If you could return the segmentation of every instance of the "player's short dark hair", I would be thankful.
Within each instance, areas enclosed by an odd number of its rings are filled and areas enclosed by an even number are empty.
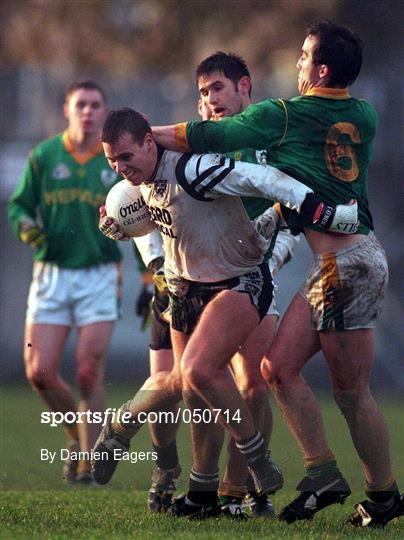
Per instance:
[[[98,91],[101,95],[103,99],[104,103],[106,103],[106,97],[105,93],[101,87],[96,83],[90,80],[85,81],[77,82],[72,83],[66,90],[65,101],[68,102],[73,93],[80,89],[90,90],[94,90]]]
[[[251,77],[245,60],[240,56],[229,52],[217,51],[202,61],[198,66],[196,70],[196,81],[197,85],[201,76],[210,74],[217,71],[223,73],[224,76],[232,81],[236,87],[240,79],[245,76]],[[249,94],[251,96],[251,86]]]
[[[318,37],[318,45],[315,50],[313,56],[313,61],[314,65],[324,64],[328,66],[330,74],[327,80],[327,86],[334,87],[345,87],[351,85],[356,79],[360,71],[362,63],[362,54],[363,44],[358,35],[345,26],[340,26],[328,21],[321,21],[309,26],[306,34]]]
[[[144,115],[130,108],[122,108],[118,110],[113,110],[109,112],[103,125],[101,132],[101,141],[105,143],[112,144],[116,143],[123,133],[127,133],[131,134],[134,142],[138,144],[142,144],[147,133],[151,133],[151,128]]]

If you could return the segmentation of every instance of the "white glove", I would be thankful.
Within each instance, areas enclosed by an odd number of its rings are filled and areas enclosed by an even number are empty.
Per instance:
[[[292,257],[295,249],[300,240],[300,235],[294,236],[287,227],[281,227],[276,238],[271,257],[269,260],[269,265],[272,277],[275,277],[278,272]]]
[[[336,205],[334,215],[332,216],[327,216],[327,211],[323,212],[323,215],[318,224],[321,225],[323,219],[327,221],[330,217],[332,217],[331,223],[330,225],[326,224],[325,226],[328,231],[343,234],[353,234],[357,232],[359,226],[358,213],[358,205],[356,200],[352,199],[349,203],[342,205]]]
[[[260,233],[265,239],[270,240],[275,232],[280,219],[280,217],[278,213],[274,207],[269,207],[267,210],[252,221],[253,224],[258,233]]]

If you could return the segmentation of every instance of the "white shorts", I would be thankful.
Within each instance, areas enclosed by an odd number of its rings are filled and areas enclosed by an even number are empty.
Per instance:
[[[371,231],[366,237],[355,244],[337,252],[331,252],[317,255],[307,278],[300,291],[303,296],[310,306],[312,327],[317,331],[326,330],[350,330],[374,327],[378,316],[381,311],[388,278],[388,270],[385,252],[373,233]]]
[[[273,284],[272,300],[267,312],[266,315],[272,315],[277,317],[278,319],[279,317],[279,312],[276,301],[276,293],[277,285],[275,284]]]
[[[34,262],[33,277],[29,292],[26,319],[27,324],[37,323],[73,326],[78,327],[96,322],[107,321],[115,321],[118,317],[118,301],[120,281],[119,265],[112,263],[105,264],[83,269],[66,269],[47,262]]]

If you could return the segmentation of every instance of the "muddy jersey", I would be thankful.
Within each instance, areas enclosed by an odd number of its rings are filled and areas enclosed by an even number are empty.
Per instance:
[[[229,159],[221,155],[207,154],[200,155],[163,151],[153,181],[141,185],[142,193],[163,239],[165,256],[165,272],[168,279],[182,278],[192,281],[211,283],[239,276],[252,270],[263,261],[263,257],[268,247],[268,242],[254,228],[239,196],[253,196],[279,200],[291,208],[299,211],[300,206],[310,189],[270,166],[264,167]]]
[[[239,150],[226,154],[228,157],[245,162],[264,165],[264,167],[267,163],[267,150],[242,149],[244,150]],[[246,210],[251,220],[253,220],[263,213],[268,208],[274,204],[275,202],[267,199],[252,197],[241,197]],[[277,230],[273,236],[267,252],[264,259],[268,262],[273,252],[277,235]]]
[[[121,256],[117,244],[103,235],[98,229],[99,207],[104,204],[106,195],[113,184],[120,180],[111,169],[105,159],[100,142],[85,155],[76,154],[66,132],[41,143],[31,152],[20,181],[8,205],[8,214],[11,226],[18,236],[20,221],[27,217],[34,221],[39,217],[42,226],[46,234],[46,240],[34,254],[34,260],[50,262],[64,268],[76,269],[89,267],[120,260]]]

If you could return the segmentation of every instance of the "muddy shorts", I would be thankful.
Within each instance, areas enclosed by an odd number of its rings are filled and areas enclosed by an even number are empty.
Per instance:
[[[311,319],[313,328],[319,331],[324,330],[349,330],[374,327],[382,308],[384,295],[388,280],[388,268],[385,252],[373,233],[369,233],[367,237],[361,240],[356,244],[337,252],[330,252],[317,256],[305,282],[299,291],[309,304],[311,309]]]

